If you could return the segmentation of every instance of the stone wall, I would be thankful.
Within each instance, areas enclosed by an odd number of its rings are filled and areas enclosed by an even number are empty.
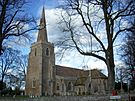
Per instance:
[[[111,100],[110,100],[110,96],[109,95],[103,96],[95,96],[97,95],[93,96],[92,95],[90,96],[62,96],[48,97],[33,98],[21,98],[23,99],[17,98],[5,98],[7,97],[1,98],[0,96],[0,101],[113,101]],[[124,95],[119,95],[121,96],[121,100],[119,101],[129,101],[128,98],[129,98],[128,94],[122,94]],[[134,97],[135,99],[135,94],[131,94],[132,99]],[[135,100],[130,100],[133,101]]]

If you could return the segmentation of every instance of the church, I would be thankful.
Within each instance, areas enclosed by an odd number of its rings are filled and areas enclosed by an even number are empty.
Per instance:
[[[62,66],[58,65],[55,65],[55,61],[54,44],[48,42],[46,25],[46,21],[44,8],[43,7],[42,15],[40,21],[40,29],[38,32],[38,34],[37,41],[31,45],[31,50],[29,54],[29,57],[28,66],[26,78],[25,95],[32,96],[51,96],[55,95],[56,96],[75,95],[81,95],[100,94],[105,94],[107,90],[107,76],[106,76],[100,71],[96,69],[88,70],[78,69],[71,67]]]

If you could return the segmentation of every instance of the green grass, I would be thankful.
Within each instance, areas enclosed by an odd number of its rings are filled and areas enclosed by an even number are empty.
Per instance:
[[[10,96],[0,96],[0,99],[26,99],[30,97],[27,96],[14,96],[16,97]]]

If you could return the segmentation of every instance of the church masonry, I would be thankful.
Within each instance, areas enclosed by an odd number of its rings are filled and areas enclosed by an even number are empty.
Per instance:
[[[43,7],[42,15],[40,21],[40,29],[38,33],[38,35],[37,42],[33,43],[31,47],[31,50],[29,54],[28,71],[27,69],[26,81],[25,94],[31,96],[39,96],[58,95],[78,95],[94,93],[105,93],[107,89],[107,77],[97,69],[91,70],[85,70],[77,69],[69,67],[59,66],[60,65],[55,65],[55,59],[54,46],[52,43],[48,42],[46,25],[45,12]]]

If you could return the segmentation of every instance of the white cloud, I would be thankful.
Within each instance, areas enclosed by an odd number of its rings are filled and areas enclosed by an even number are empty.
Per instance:
[[[62,60],[63,61],[59,61],[59,59],[60,58],[56,57],[56,64],[66,66],[78,68],[82,69],[82,65],[83,66],[87,65],[89,68],[90,69],[96,68],[101,69],[103,70],[106,75],[107,73],[107,68],[104,62],[100,60],[87,56],[88,57],[80,55],[75,49],[75,51],[69,52],[65,54]],[[61,12],[61,9],[56,9],[57,8],[53,9],[46,9],[45,12],[47,25],[48,37],[49,41],[53,43],[57,41],[62,34],[65,34],[63,33],[62,33],[58,27],[58,22],[59,18],[58,14],[59,16]],[[105,33],[103,28],[102,30],[98,36],[101,38],[99,39],[105,39],[105,37],[103,33]],[[41,7],[38,13],[40,15],[41,15],[42,9]],[[81,39],[83,43],[84,40],[84,44],[86,42],[86,38],[84,38],[83,40]],[[55,50],[57,51],[57,49],[55,46]],[[76,22],[79,23],[79,22],[80,21]],[[35,35],[37,35],[36,33]],[[118,63],[118,60],[117,61]]]
[[[46,14],[47,28],[49,41],[54,42],[56,42],[54,41],[58,39],[58,38],[61,34],[60,29],[58,27],[58,21],[59,19],[57,14],[60,14],[60,9],[48,9],[46,10]]]
[[[60,61],[59,62],[59,57],[56,57],[56,64],[70,67],[78,68],[82,69],[82,65],[83,66],[87,65],[89,68],[87,69],[95,69],[93,68],[104,69],[102,70],[106,71],[106,64],[105,66],[104,62],[100,61],[97,60],[87,56],[88,57],[84,56],[83,56],[80,54],[75,50],[75,51],[65,53],[65,54],[62,60]],[[57,25],[59,18],[59,16],[57,16],[61,13],[61,9],[46,9],[45,11],[47,26],[48,37],[50,42],[54,42],[60,38],[58,37],[62,34],[63,34],[58,27],[58,23]],[[42,12],[42,8],[38,11],[41,12]],[[82,40],[81,38],[82,41],[86,41],[86,39]],[[57,48],[54,49],[57,51]],[[40,14],[41,16],[41,13]]]

